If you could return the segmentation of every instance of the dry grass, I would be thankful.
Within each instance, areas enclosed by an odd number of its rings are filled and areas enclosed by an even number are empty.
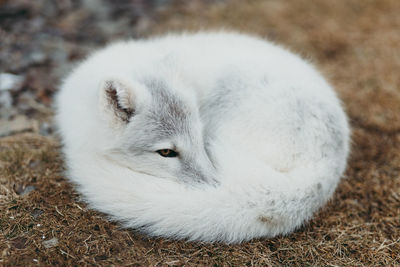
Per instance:
[[[152,27],[154,34],[168,30],[226,27],[255,33],[280,42],[294,50],[313,59],[336,87],[348,111],[353,129],[353,150],[347,174],[331,202],[308,224],[289,236],[257,240],[239,245],[205,244],[159,239],[154,240],[133,231],[120,229],[117,224],[107,222],[104,215],[86,209],[85,205],[64,178],[58,143],[53,139],[30,135],[20,135],[0,139],[0,264],[9,265],[104,265],[173,266],[177,265],[236,266],[296,265],[301,266],[400,266],[400,260],[400,15],[400,4],[397,0],[363,1],[350,0],[324,1],[289,0],[285,1],[237,1],[208,4],[198,1],[176,4],[173,8],[159,11],[154,17]],[[44,241],[57,237],[58,244],[46,249]],[[24,194],[32,185],[34,191]]]

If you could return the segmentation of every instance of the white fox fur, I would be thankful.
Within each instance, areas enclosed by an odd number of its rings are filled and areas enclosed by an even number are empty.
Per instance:
[[[57,97],[57,121],[63,142],[69,177],[93,208],[106,213],[126,226],[141,230],[152,235],[203,241],[239,242],[258,237],[270,237],[291,232],[300,226],[331,197],[345,169],[349,148],[349,127],[340,103],[331,87],[309,63],[280,47],[258,38],[235,33],[211,32],[203,33],[170,35],[146,40],[138,40],[115,43],[93,54],[67,77]],[[164,157],[155,151],[167,148],[178,153],[176,157]]]

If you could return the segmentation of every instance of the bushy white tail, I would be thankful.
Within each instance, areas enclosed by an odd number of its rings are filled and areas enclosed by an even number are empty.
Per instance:
[[[320,162],[285,173],[279,172],[265,166],[260,171],[260,166],[256,166],[258,175],[253,175],[247,171],[225,174],[231,177],[221,177],[221,184],[217,186],[204,185],[194,187],[172,181],[135,172],[98,157],[89,159],[74,158],[70,163],[70,177],[80,185],[79,189],[86,198],[92,207],[108,214],[128,227],[136,228],[154,236],[163,236],[182,239],[206,241],[221,241],[230,243],[239,242],[262,236],[270,237],[291,232],[311,217],[313,213],[330,198],[339,180],[342,170],[333,171],[327,162]],[[85,162],[85,166],[81,166],[78,162]],[[81,177],[85,177],[84,183]]]

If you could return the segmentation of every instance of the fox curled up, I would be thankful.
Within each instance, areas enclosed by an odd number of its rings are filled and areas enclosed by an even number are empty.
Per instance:
[[[258,237],[271,237],[292,232],[306,221],[330,199],[345,169],[349,150],[350,132],[346,116],[332,88],[308,62],[280,47],[262,39],[232,32],[201,32],[190,34],[172,34],[145,40],[135,40],[115,43],[89,56],[65,80],[56,99],[57,109],[56,118],[63,143],[69,179],[76,184],[78,189],[92,208],[107,213],[127,227],[139,229],[151,235],[190,240],[235,243]]]

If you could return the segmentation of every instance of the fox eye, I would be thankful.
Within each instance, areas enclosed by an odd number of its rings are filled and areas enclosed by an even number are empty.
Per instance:
[[[163,157],[177,157],[178,155],[179,154],[175,151],[170,149],[160,149],[162,150],[157,150],[156,152]]]

